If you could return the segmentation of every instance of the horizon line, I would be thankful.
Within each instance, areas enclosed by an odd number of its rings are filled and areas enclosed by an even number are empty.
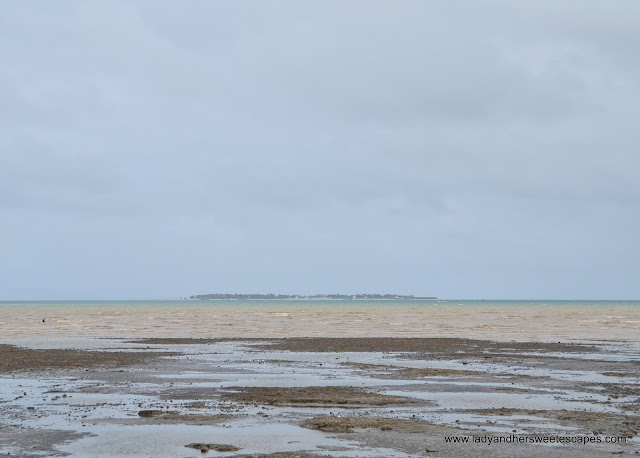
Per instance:
[[[569,299],[563,298],[468,298],[452,298],[428,296],[414,296],[415,299],[446,301],[544,301],[615,301],[636,302],[640,301],[640,299],[606,298],[573,298]],[[90,299],[86,298],[80,299],[0,299],[0,303],[13,302],[112,302],[132,301],[137,302],[162,301],[189,301],[218,300],[228,300],[226,299],[193,299],[189,297],[175,297],[171,298],[147,298],[143,299],[127,298]],[[297,296],[302,298],[318,296],[327,297],[329,295],[287,295],[290,296]],[[410,295],[396,295],[399,296],[410,297]],[[343,296],[355,296],[352,294]],[[272,300],[278,300],[277,297]],[[331,298],[326,299],[331,301]]]

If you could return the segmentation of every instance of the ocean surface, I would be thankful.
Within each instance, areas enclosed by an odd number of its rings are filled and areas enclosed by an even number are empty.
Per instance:
[[[0,342],[28,341],[75,337],[82,338],[201,337],[279,337],[302,336],[353,337],[460,337],[501,340],[617,340],[640,341],[640,301],[531,301],[489,300],[337,301],[321,300],[247,301],[225,300],[204,301],[184,300],[158,300],[150,301],[0,301]]]

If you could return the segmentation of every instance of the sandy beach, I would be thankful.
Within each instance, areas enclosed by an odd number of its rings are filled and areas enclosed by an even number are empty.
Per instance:
[[[284,306],[255,308],[259,318],[235,311],[230,307],[205,308],[195,304],[190,310],[166,308],[149,317],[149,309],[113,307],[72,309],[68,306],[21,310],[5,306],[1,311],[3,333],[0,342],[0,456],[146,456],[397,457],[420,456],[596,456],[639,454],[640,343],[635,329],[636,309],[596,310],[589,316],[566,312],[545,328],[542,318],[531,325],[543,333],[533,340],[529,330],[518,334],[516,324],[542,313],[523,308],[476,309],[449,321],[449,328],[436,325],[445,318],[445,310],[402,307],[390,318],[384,309]],[[588,335],[579,323],[590,318],[594,332]],[[607,328],[618,338],[604,339]],[[498,320],[502,327],[482,327]],[[425,337],[424,328],[440,332]]]

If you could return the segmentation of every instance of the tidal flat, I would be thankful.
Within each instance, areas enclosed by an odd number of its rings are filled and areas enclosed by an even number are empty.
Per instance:
[[[587,342],[526,342],[445,338],[220,338],[214,339],[182,338],[118,339],[69,339],[29,346],[24,342],[0,345],[0,456],[155,456],[313,457],[504,456],[592,456],[640,454],[640,354],[638,342],[593,341]],[[488,443],[488,438],[536,436],[597,437],[601,443]],[[447,442],[447,438],[468,438],[469,442]]]

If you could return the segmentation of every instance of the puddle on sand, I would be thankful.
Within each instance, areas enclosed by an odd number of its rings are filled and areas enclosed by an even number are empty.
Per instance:
[[[490,431],[511,434],[515,428],[517,434],[527,433],[530,428],[547,431],[552,430],[564,434],[574,434],[580,430],[577,428],[560,425],[546,418],[530,415],[515,415],[506,417],[498,415],[488,415],[457,413],[443,413],[438,415],[438,422],[450,426],[468,426],[473,429],[477,429],[476,425],[482,425],[482,428]]]
[[[408,391],[386,390],[382,394],[398,396],[407,396],[422,400],[436,402],[441,409],[485,409],[488,405],[514,409],[533,410],[557,410],[561,409],[572,410],[585,410],[595,412],[619,412],[613,407],[592,403],[559,399],[559,396],[542,394],[514,393],[456,392],[426,392]]]
[[[143,425],[132,428],[124,428],[114,425],[89,427],[86,431],[97,435],[84,438],[70,444],[62,445],[59,449],[74,456],[127,457],[152,456],[156,457],[193,456],[203,456],[199,450],[194,450],[184,447],[190,443],[208,443],[231,444],[242,449],[231,454],[249,454],[304,451],[326,454],[328,448],[339,450],[339,455],[346,457],[371,456],[402,458],[410,456],[388,448],[369,448],[347,441],[335,438],[321,432],[286,424],[266,424],[262,425],[248,422],[235,422],[229,425],[201,426],[175,425]],[[229,454],[215,452],[212,456],[228,456]]]

